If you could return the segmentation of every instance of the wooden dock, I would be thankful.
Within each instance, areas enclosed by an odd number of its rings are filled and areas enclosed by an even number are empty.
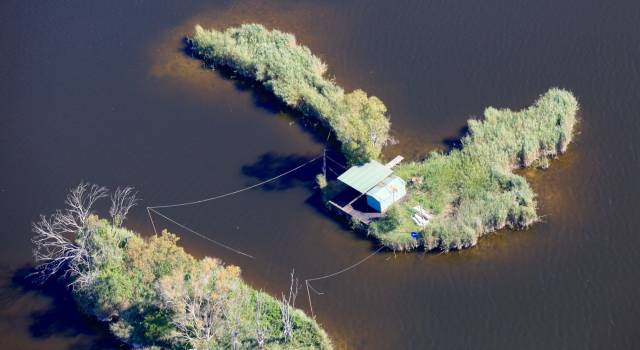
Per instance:
[[[385,165],[386,167],[391,169],[400,163],[404,158],[403,156],[399,155],[390,161]]]
[[[353,207],[353,203],[360,199],[363,195],[357,197],[347,204],[342,206],[332,201],[328,201],[332,206],[348,217],[353,219],[363,224],[368,226],[372,220],[380,218],[384,215],[377,212],[364,212]]]

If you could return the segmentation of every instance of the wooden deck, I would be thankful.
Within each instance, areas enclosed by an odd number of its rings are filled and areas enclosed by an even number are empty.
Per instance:
[[[392,168],[396,166],[398,164],[404,159],[403,156],[399,155],[397,156],[386,164],[385,166],[391,169]]]
[[[355,202],[359,200],[365,194],[361,194],[361,195],[355,198],[350,202],[343,206],[341,206],[333,201],[329,201],[330,204],[337,209],[343,214],[365,225],[369,225],[372,220],[380,218],[384,215],[377,212],[365,212],[357,209],[353,206]]]

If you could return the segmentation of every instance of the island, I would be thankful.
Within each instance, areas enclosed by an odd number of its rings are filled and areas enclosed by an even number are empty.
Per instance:
[[[38,265],[33,275],[42,281],[52,278],[65,278],[77,303],[83,311],[108,324],[111,332],[124,342],[135,348],[158,349],[332,349],[331,341],[316,321],[294,306],[299,284],[292,274],[290,290],[278,300],[265,293],[251,288],[241,279],[239,268],[211,258],[196,259],[177,245],[178,237],[166,231],[146,239],[122,226],[128,211],[136,203],[135,192],[129,187],[116,189],[111,196],[110,220],[100,218],[93,213],[94,203],[108,196],[106,188],[82,182],[68,193],[65,208],[47,216],[42,216],[33,226],[34,254]]]
[[[384,103],[360,90],[348,93],[324,76],[328,67],[305,46],[298,44],[294,35],[275,30],[269,30],[258,24],[246,24],[221,31],[206,30],[199,26],[188,40],[190,51],[208,65],[228,68],[241,77],[259,82],[277,98],[304,117],[314,118],[334,132],[345,158],[354,167],[338,178],[360,193],[344,205],[327,202],[349,216],[355,229],[362,230],[393,250],[409,250],[421,247],[427,250],[439,249],[445,252],[475,246],[482,235],[504,228],[522,229],[539,220],[535,195],[525,178],[512,172],[517,169],[530,166],[547,167],[550,159],[564,152],[571,141],[579,107],[576,98],[567,90],[552,87],[531,106],[520,111],[506,109],[486,108],[483,120],[469,120],[468,134],[461,139],[461,147],[445,152],[432,152],[424,160],[399,165],[392,161],[393,174],[376,161],[381,155],[382,148],[390,142],[390,123]],[[316,180],[326,200],[340,192],[321,173]],[[369,213],[354,208],[355,202],[366,197]],[[383,208],[380,204],[392,196],[391,204]]]
[[[385,105],[376,97],[359,90],[347,93],[332,80],[324,77],[328,67],[305,46],[299,45],[293,35],[253,23],[220,31],[206,30],[199,26],[187,41],[192,54],[213,67],[225,67],[241,77],[259,82],[284,104],[304,117],[315,119],[332,132],[350,168],[330,183],[325,174],[318,175],[317,182],[329,208],[333,207],[349,217],[354,229],[362,230],[391,250],[434,249],[446,252],[475,246],[482,235],[504,228],[522,229],[539,220],[535,194],[524,177],[513,172],[524,167],[549,167],[549,160],[565,152],[573,137],[579,104],[570,91],[552,87],[529,107],[519,111],[489,107],[481,120],[468,120],[466,133],[459,146],[445,152],[435,150],[421,160],[402,164],[401,155],[384,164],[379,162],[383,147],[391,142],[390,123]],[[290,290],[277,299],[247,285],[240,276],[240,269],[212,258],[196,259],[178,246],[178,237],[166,231],[146,239],[122,226],[128,212],[137,202],[132,188],[118,188],[109,196],[105,187],[83,183],[69,192],[65,207],[33,224],[37,278],[65,277],[81,310],[105,322],[118,338],[136,348],[159,349],[231,349],[248,348],[271,349],[332,349],[331,340],[317,322],[294,306],[299,285],[292,272]],[[93,211],[94,204],[105,196],[111,199],[110,220],[97,217]],[[347,204],[340,204],[339,196],[347,197]]]

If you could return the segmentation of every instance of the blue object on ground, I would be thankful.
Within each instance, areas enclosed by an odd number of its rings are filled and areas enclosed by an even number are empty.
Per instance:
[[[414,231],[412,233],[411,231],[411,235],[413,238],[417,238],[418,237],[418,233]]]

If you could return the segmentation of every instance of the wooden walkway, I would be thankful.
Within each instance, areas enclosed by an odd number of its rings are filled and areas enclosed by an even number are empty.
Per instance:
[[[399,155],[397,156],[386,164],[385,166],[391,169],[392,168],[396,166],[398,164],[404,159],[403,156]]]
[[[372,220],[380,218],[384,215],[377,212],[365,212],[358,210],[353,207],[353,203],[360,199],[364,194],[360,195],[347,204],[343,206],[341,206],[332,201],[328,201],[333,207],[337,208],[340,212],[349,217],[365,225],[369,225]]]

